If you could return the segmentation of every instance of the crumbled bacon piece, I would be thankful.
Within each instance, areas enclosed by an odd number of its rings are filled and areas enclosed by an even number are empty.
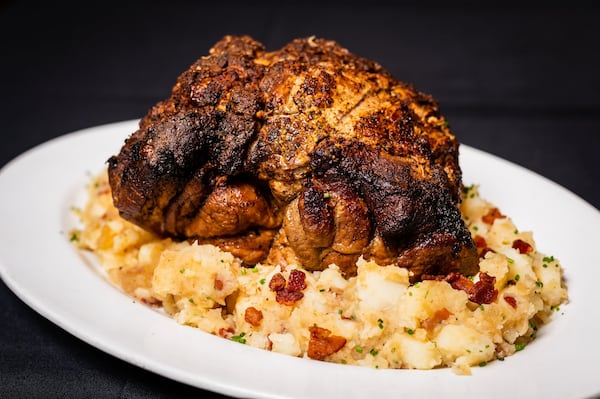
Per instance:
[[[214,284],[214,288],[219,291],[220,290],[222,290],[224,285],[223,281],[215,277]]]
[[[446,308],[443,308],[436,311],[433,316],[422,321],[421,326],[425,328],[427,332],[432,332],[435,327],[450,316],[453,314]]]
[[[493,302],[497,297],[499,291],[494,288],[495,282],[495,276],[491,276],[484,272],[479,273],[479,281],[475,283],[471,289],[467,292],[470,300],[476,303],[481,304],[488,304]]]
[[[306,276],[304,272],[299,270],[295,269],[290,272],[287,288],[290,291],[301,291],[307,287],[305,280]]]
[[[263,312],[253,307],[248,307],[245,312],[244,317],[245,321],[252,325],[256,327],[259,326],[263,318]]]
[[[484,258],[487,253],[490,252],[495,253],[495,251],[489,247],[485,247],[480,250],[479,255],[480,258]]]
[[[273,276],[269,284],[269,288],[276,293],[276,301],[281,304],[292,306],[298,301],[304,297],[304,294],[300,291],[307,287],[305,281],[306,273],[295,269],[290,272],[289,281],[287,282],[282,274],[278,273]]]
[[[485,248],[487,245],[485,238],[480,235],[475,235],[474,240],[474,242],[477,248]]]
[[[316,326],[314,326],[309,328],[310,334],[310,338],[307,351],[307,354],[310,359],[322,360],[326,357],[338,351],[346,344],[346,340],[344,337],[332,335],[330,330]]]
[[[533,247],[528,243],[526,241],[519,239],[517,239],[513,241],[512,248],[517,249],[521,254],[525,254],[529,253],[533,251]]]
[[[461,274],[453,272],[443,279],[450,284],[453,288],[458,290],[462,290],[468,293],[474,285],[473,281],[472,281]]]
[[[484,258],[487,253],[490,252],[495,252],[494,250],[487,246],[487,242],[486,242],[485,238],[477,234],[474,238],[474,242],[476,246],[479,253],[479,258]]]
[[[283,305],[292,306],[298,301],[303,298],[304,294],[299,291],[289,291],[288,289],[285,289],[277,291],[276,296],[276,301]]]
[[[271,290],[276,292],[281,290],[285,288],[286,282],[285,278],[284,277],[281,273],[276,273],[272,278],[270,282],[269,283],[269,287]]]
[[[228,339],[230,339],[233,334],[235,330],[233,328],[229,327],[227,328],[220,328],[218,331],[218,335],[221,337]]]
[[[493,302],[497,297],[498,291],[494,288],[495,282],[495,277],[491,276],[484,272],[479,273],[479,281],[475,283],[468,278],[459,273],[452,272],[446,276],[441,276],[423,275],[423,280],[429,280],[446,281],[455,289],[465,291],[471,301],[480,304],[488,304]]]
[[[489,224],[493,224],[493,223],[496,219],[505,218],[506,216],[501,213],[498,208],[491,208],[486,214],[482,216],[482,221],[485,223]]]
[[[144,297],[140,299],[142,303],[143,303],[150,306],[158,306],[162,305],[162,301],[154,297]]]
[[[503,297],[506,302],[512,307],[515,309],[517,308],[517,302],[515,298],[511,296],[507,295],[504,295]]]

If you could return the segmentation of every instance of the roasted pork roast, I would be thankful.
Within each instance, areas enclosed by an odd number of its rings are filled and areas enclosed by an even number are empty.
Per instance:
[[[157,234],[217,245],[251,265],[258,262],[300,264],[307,270],[321,270],[335,263],[347,277],[356,275],[356,262],[360,255],[381,265],[396,265],[410,269],[414,282],[424,274],[445,275],[455,271],[469,276],[478,272],[478,255],[458,209],[462,186],[458,155],[459,144],[439,111],[436,101],[406,83],[400,82],[376,62],[356,56],[335,42],[312,37],[294,40],[277,51],[267,52],[264,46],[250,37],[226,36],[177,78],[170,97],[151,108],[119,152],[107,162],[114,203],[122,217]]]

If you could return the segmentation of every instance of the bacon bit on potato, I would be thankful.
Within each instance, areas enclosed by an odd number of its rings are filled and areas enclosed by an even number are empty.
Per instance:
[[[230,327],[226,328],[220,328],[218,331],[218,335],[221,337],[228,339],[233,335],[234,331],[234,329]]]
[[[286,281],[284,277],[281,273],[276,273],[271,279],[269,283],[269,287],[272,291],[276,292],[281,290],[285,288],[286,282]]]
[[[306,273],[295,269],[290,272],[289,281],[286,283],[284,276],[280,273],[274,274],[269,284],[269,288],[276,293],[276,301],[281,304],[291,306],[304,297],[304,294],[300,291],[307,287],[305,281]]]
[[[276,292],[276,301],[280,304],[289,306],[293,306],[297,301],[301,300],[304,296],[303,292],[297,291],[291,291],[284,289]]]
[[[299,270],[295,269],[290,272],[287,288],[290,291],[299,291],[304,290],[307,286],[305,280],[306,276],[304,272]]]
[[[450,284],[455,289],[464,291],[468,294],[469,300],[478,304],[488,304],[493,302],[497,297],[499,291],[494,288],[496,278],[484,272],[479,273],[479,281],[475,283],[468,278],[459,273],[452,272],[442,279]],[[434,279],[440,281],[434,276],[427,276],[427,279]]]
[[[498,208],[494,207],[489,210],[486,214],[482,216],[482,220],[483,222],[491,225],[496,219],[505,218],[507,217],[501,213]]]
[[[421,325],[427,332],[431,333],[438,324],[447,319],[454,313],[445,308],[441,308],[435,312],[433,316],[422,321]]]
[[[507,295],[504,295],[503,298],[509,305],[515,309],[517,308],[517,302],[515,298],[511,296]]]
[[[471,289],[467,292],[470,300],[476,303],[481,304],[487,304],[492,303],[496,299],[498,294],[498,290],[494,288],[495,282],[495,276],[491,276],[484,272],[479,273],[479,281],[475,283]]]
[[[475,237],[473,239],[475,244],[477,248],[483,248],[487,246],[487,242],[486,242],[485,238],[480,235],[475,235]]]
[[[519,239],[515,239],[512,244],[512,248],[518,250],[520,254],[526,254],[532,252],[534,250],[532,246],[528,243],[523,240]]]
[[[330,330],[316,326],[314,326],[309,328],[310,334],[310,340],[308,346],[307,354],[311,359],[322,360],[326,357],[340,350],[346,343],[346,339],[340,336],[332,335]]]
[[[245,321],[252,325],[252,326],[257,327],[260,325],[263,318],[263,314],[261,310],[259,310],[254,307],[248,307],[245,311],[244,317]]]
[[[492,248],[488,247],[483,247],[479,252],[479,257],[481,258],[485,258],[485,255],[489,252],[495,253],[495,252]]]

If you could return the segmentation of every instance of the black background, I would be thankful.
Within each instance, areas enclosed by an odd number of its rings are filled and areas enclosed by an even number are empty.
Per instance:
[[[540,4],[483,6],[475,2],[432,3],[367,1],[353,7],[344,2],[307,1],[301,6],[287,6],[283,3],[217,2],[202,6],[199,2],[98,2],[80,5],[52,3],[0,2],[0,168],[19,154],[47,140],[75,130],[116,121],[140,118],[150,106],[168,95],[176,77],[225,34],[250,34],[273,51],[293,38],[313,35],[335,40],[357,54],[378,61],[399,79],[413,84],[418,89],[434,96],[460,142],[502,157],[534,171],[562,185],[600,209],[600,171],[597,154],[600,143],[600,11],[571,1],[568,8]],[[136,398],[221,397],[150,373],[106,354],[64,332],[26,306],[4,284],[0,282],[0,398],[61,398]],[[232,378],[243,370],[232,369]]]

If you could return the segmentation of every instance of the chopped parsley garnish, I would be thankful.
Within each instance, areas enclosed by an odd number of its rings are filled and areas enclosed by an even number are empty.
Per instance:
[[[361,346],[357,346],[356,345],[355,350],[357,353],[361,353],[363,352],[363,348]]]
[[[383,320],[382,319],[378,319],[377,322],[378,322],[378,326],[381,330],[382,329],[384,328],[383,324]]]
[[[413,329],[409,328],[405,328],[405,332],[409,334],[410,335],[412,335],[416,332]]]
[[[70,240],[72,242],[78,242],[79,240],[79,235],[77,231],[72,231],[70,235],[69,241]]]
[[[515,351],[520,351],[524,349],[526,345],[525,343],[516,343],[515,346]]]
[[[244,344],[246,343],[246,339],[244,338],[245,336],[245,332],[242,332],[238,335],[233,336],[232,335],[231,340],[239,343]]]
[[[378,353],[379,352],[375,349],[371,349],[369,353],[373,356],[376,356]]]
[[[263,285],[264,285],[266,281],[265,278],[261,278],[259,281],[260,284]]]

